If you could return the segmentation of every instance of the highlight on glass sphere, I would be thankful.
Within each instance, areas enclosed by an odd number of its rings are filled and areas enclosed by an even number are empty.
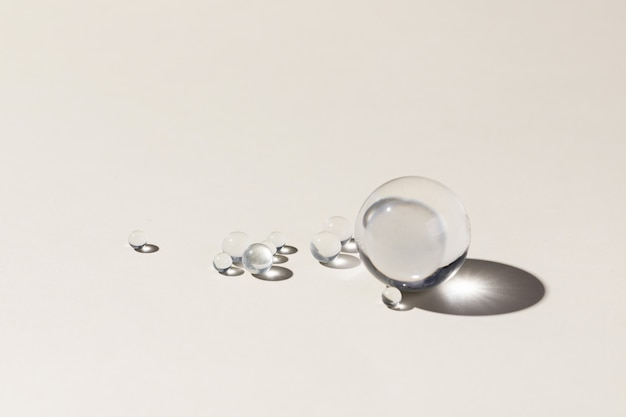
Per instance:
[[[349,241],[352,236],[353,226],[350,221],[343,217],[339,216],[334,216],[327,219],[324,224],[322,230],[336,234],[340,239],[341,243],[344,244]]]
[[[222,251],[226,253],[232,257],[233,262],[240,262],[244,252],[252,242],[251,238],[245,233],[239,231],[235,231],[228,234],[224,239],[222,243]]]
[[[273,256],[270,249],[265,244],[259,243],[253,243],[243,252],[242,261],[246,270],[253,274],[261,274],[268,271],[273,266]]]
[[[438,182],[427,178],[415,176],[408,176],[392,180],[375,189],[361,207],[355,224],[355,238],[362,261],[369,271],[378,279],[387,285],[405,291],[421,291],[443,283],[457,272],[465,260],[470,242],[470,224],[465,208],[453,192]]]
[[[312,239],[310,243],[310,251],[315,259],[322,263],[327,263],[332,261],[339,256],[342,247],[340,239],[336,234],[327,231],[323,231],[316,234]]]

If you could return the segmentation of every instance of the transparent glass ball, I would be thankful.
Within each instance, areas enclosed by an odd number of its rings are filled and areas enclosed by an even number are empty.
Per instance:
[[[281,249],[286,243],[286,235],[283,233],[279,231],[275,231],[271,233],[270,234],[267,240],[271,241],[277,249]]]
[[[273,256],[270,249],[266,245],[259,243],[255,243],[251,245],[244,251],[242,259],[243,264],[246,270],[253,274],[261,274],[268,271],[272,267],[273,261]]]
[[[372,192],[359,211],[355,227],[355,238],[362,261],[369,271],[378,279],[388,285],[404,291],[420,291],[439,285],[454,275],[464,262],[470,243],[470,224],[465,208],[452,191],[436,181],[426,178],[414,176],[396,178],[384,184]]]
[[[384,304],[391,307],[396,307],[401,302],[402,298],[402,294],[400,290],[394,287],[387,286],[383,291],[381,297]]]
[[[265,240],[267,241],[260,242],[269,248],[272,253],[272,255],[276,254],[277,250],[277,249],[273,242],[269,240]]]
[[[336,234],[327,231],[323,231],[316,234],[312,239],[310,245],[310,250],[314,258],[323,263],[327,263],[332,261],[337,258],[341,251],[342,246],[340,239]]]
[[[128,241],[129,245],[135,249],[140,249],[146,245],[147,243],[147,235],[144,231],[138,230],[134,230],[129,234]]]
[[[340,239],[342,245],[351,239],[353,230],[353,226],[350,221],[343,217],[339,216],[333,216],[325,221],[324,225],[322,230],[336,234]]]
[[[224,239],[222,243],[222,251],[226,253],[232,257],[234,261],[239,261],[242,257],[245,250],[249,247],[252,242],[251,238],[245,233],[237,231],[228,234]]]
[[[216,254],[213,260],[213,265],[216,270],[220,272],[224,272],[228,270],[232,265],[232,260],[231,256],[226,253],[223,252]]]

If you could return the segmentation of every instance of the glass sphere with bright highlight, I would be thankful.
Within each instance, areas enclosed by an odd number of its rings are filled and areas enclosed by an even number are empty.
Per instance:
[[[147,243],[147,235],[144,231],[138,230],[134,230],[129,234],[128,241],[129,245],[135,249],[140,249],[144,247]]]
[[[270,249],[266,245],[259,243],[255,243],[251,245],[244,251],[242,259],[243,264],[246,270],[253,274],[261,274],[268,271],[273,266],[273,256]]]
[[[339,216],[333,216],[325,221],[324,225],[322,230],[336,234],[340,239],[341,243],[344,244],[352,238],[353,226],[350,221],[343,217]]]
[[[378,187],[365,201],[358,214],[355,229],[355,240],[363,263],[374,276],[387,285],[405,291],[418,291],[425,290],[443,283],[457,272],[465,260],[470,242],[470,224],[465,208],[453,192],[438,182],[424,177],[408,176],[392,180]]]
[[[236,262],[240,261],[242,257],[244,252],[252,242],[251,238],[245,233],[237,231],[228,234],[224,239],[222,243],[222,251],[231,256],[233,261]]]

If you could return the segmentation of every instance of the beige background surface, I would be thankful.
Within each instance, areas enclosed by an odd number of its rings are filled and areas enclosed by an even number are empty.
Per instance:
[[[378,416],[387,414],[437,416],[626,415],[626,281],[624,277],[626,192],[626,77],[626,4],[621,1],[315,1],[89,1],[24,1],[0,3],[0,355],[0,416]],[[536,274],[548,289],[545,299],[531,308],[511,314],[483,317],[452,316],[419,310],[391,312],[378,300],[383,287],[363,269],[335,270],[322,267],[308,254],[308,241],[327,217],[340,214],[353,220],[363,200],[379,184],[403,174],[434,177],[454,190],[469,209],[473,234],[469,257],[506,263]],[[285,282],[264,282],[248,275],[226,279],[210,268],[224,234],[239,229],[261,240],[272,230],[283,230],[300,250],[287,264],[295,276]],[[144,228],[161,250],[148,256],[135,253],[125,243],[129,231]]]

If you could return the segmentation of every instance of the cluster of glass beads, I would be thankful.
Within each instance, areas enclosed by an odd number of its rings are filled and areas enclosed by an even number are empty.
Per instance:
[[[286,243],[286,237],[284,233],[276,231],[270,233],[266,240],[259,242],[255,242],[244,232],[236,231],[228,234],[222,241],[222,252],[216,254],[213,260],[213,265],[216,270],[221,273],[225,273],[232,267],[234,263],[241,263],[246,270],[252,274],[262,274],[270,270],[273,265],[273,258],[277,251],[284,247]]]
[[[387,285],[382,294],[382,302],[390,308],[398,309],[402,301],[403,293],[424,291],[441,284],[453,277],[463,264],[469,248],[471,233],[469,219],[465,208],[453,192],[439,182],[423,177],[407,176],[391,180],[374,190],[363,204],[357,216],[355,227],[344,217],[336,216],[327,219],[320,232],[314,235],[310,243],[310,251],[317,261],[330,267],[337,267],[341,262],[330,264],[339,257],[342,251],[350,252],[350,246],[356,246],[361,261],[373,276]],[[222,251],[214,256],[213,267],[224,276],[244,273],[240,268],[231,269],[235,263],[254,275],[267,273],[277,263],[287,262],[284,254],[295,253],[297,249],[290,246],[285,247],[286,239],[282,232],[272,232],[265,241],[255,242],[245,233],[237,231],[227,234],[222,243]],[[146,234],[138,229],[129,234],[128,242],[138,252],[149,253],[159,250],[157,246],[148,244]],[[272,272],[282,269],[277,267]]]

